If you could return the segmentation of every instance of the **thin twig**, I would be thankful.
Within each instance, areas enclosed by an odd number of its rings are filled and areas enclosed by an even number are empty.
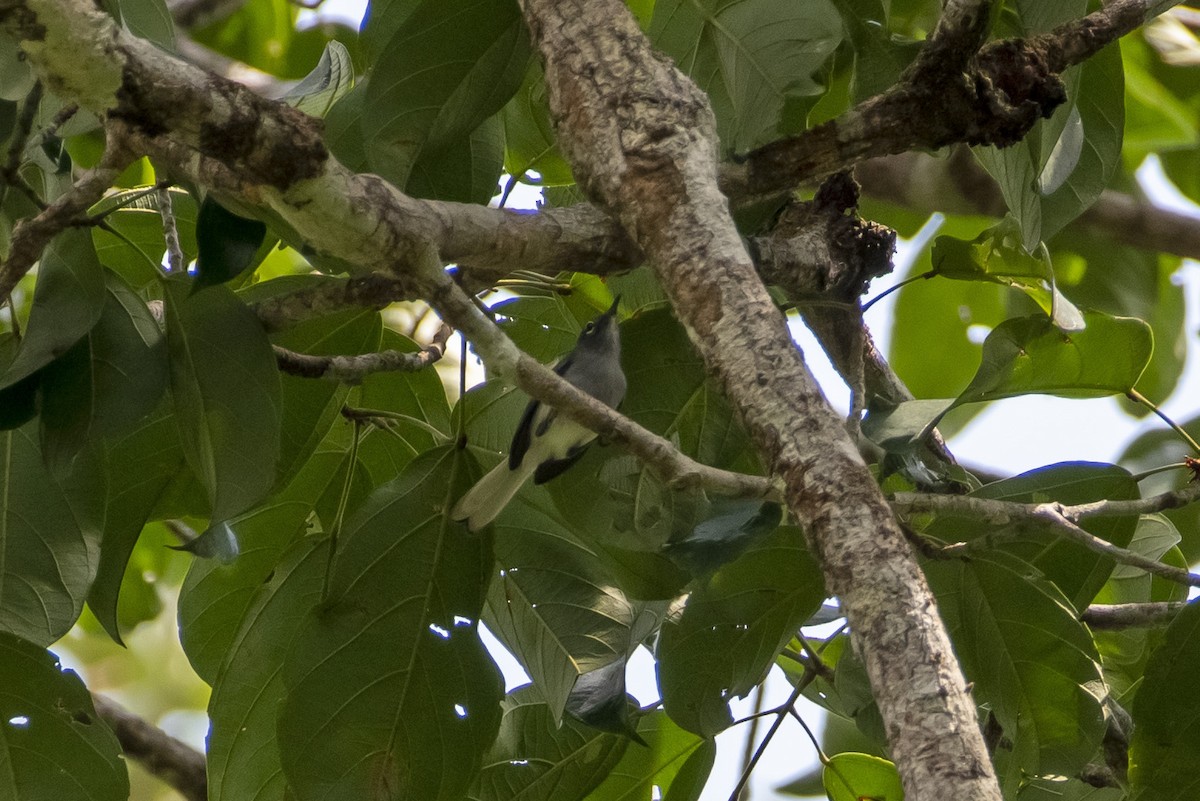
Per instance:
[[[1160,626],[1170,623],[1187,604],[1184,602],[1147,602],[1109,605],[1103,604],[1092,604],[1084,610],[1079,619],[1094,630],[1118,630],[1127,628]]]
[[[1200,485],[1193,485],[1183,489],[1164,493],[1144,499],[1121,501],[1101,501],[1071,506],[1056,503],[1023,503],[975,497],[918,493],[897,493],[892,500],[892,507],[903,514],[930,512],[946,515],[970,516],[1000,525],[1014,525],[1019,530],[1048,530],[1089,550],[1112,558],[1119,563],[1129,565],[1177,583],[1200,587],[1200,576],[1146,557],[1097,537],[1079,527],[1078,522],[1093,517],[1133,516],[1153,513],[1184,506],[1200,499]],[[996,540],[992,537],[947,546],[941,550],[945,556],[960,556],[990,545]]]
[[[178,273],[183,270],[183,255],[169,185],[159,184],[154,188],[162,221],[167,257],[167,272]]]
[[[419,351],[411,352],[388,350],[357,355],[319,356],[299,353],[276,345],[272,345],[280,371],[305,378],[317,378],[338,381],[350,384],[360,383],[368,375],[378,372],[414,372],[435,364],[444,354],[446,343],[452,333],[450,327],[443,324],[429,345]]]

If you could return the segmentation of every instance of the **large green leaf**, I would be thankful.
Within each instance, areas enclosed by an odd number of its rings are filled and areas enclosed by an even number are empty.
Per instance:
[[[175,413],[188,464],[208,493],[214,521],[223,521],[243,512],[265,496],[274,483],[280,443],[280,379],[269,343],[255,315],[224,286],[213,286],[190,296],[186,280],[174,279],[166,282],[167,337]]]
[[[129,796],[129,782],[120,746],[115,736],[97,715],[87,688],[73,671],[62,668],[55,655],[7,633],[0,633],[0,720],[5,721],[0,727],[0,797],[24,801],[50,801],[62,798],[83,801],[125,801]]]
[[[1147,658],[1162,638],[1162,630],[1150,627],[1130,627],[1111,630],[1098,630],[1093,632],[1098,650],[1102,655],[1106,678],[1114,695],[1122,697],[1142,679]],[[1129,565],[1117,565],[1109,580],[1092,601],[1099,604],[1128,604],[1154,602],[1176,602],[1186,600],[1188,590],[1183,586],[1166,580]],[[1189,567],[1177,546],[1180,540],[1180,533],[1165,515],[1156,514],[1140,517],[1134,537],[1127,546],[1129,550],[1143,557],[1184,569]]]
[[[220,204],[210,195],[204,199],[200,206],[196,226],[198,256],[192,292],[231,281],[253,266],[266,254],[262,252],[266,230],[265,224],[259,220],[239,216]]]
[[[1097,312],[1085,312],[1085,328],[1077,331],[1062,331],[1043,315],[1010,319],[995,328],[984,342],[982,362],[970,384],[958,397],[957,404],[992,400],[1028,394],[1047,394],[1075,398],[1099,397],[1126,393],[1133,389],[1151,356],[1154,342],[1149,326],[1141,320],[1115,317]]]
[[[54,476],[45,469],[34,423],[23,428],[0,433],[0,496],[6,500],[0,506],[0,631],[7,631],[39,645],[49,645],[67,632],[78,617],[97,567],[100,538],[105,516],[103,477],[92,453],[78,461],[69,477]]]
[[[895,764],[880,757],[862,753],[840,753],[831,756],[823,771],[823,785],[831,801],[856,801],[868,797],[874,801],[903,801],[904,794]]]
[[[349,394],[350,389],[340,382],[303,378],[286,374],[280,374],[282,400],[280,453],[277,486],[284,485],[299,471],[332,426],[340,419],[339,413]],[[275,337],[276,344],[301,353],[321,356],[362,354],[376,351],[380,348],[381,332],[380,317],[376,312],[350,310],[304,322]],[[400,378],[392,383],[407,384]]]
[[[437,149],[424,151],[413,165],[405,186],[406,193],[418,197],[485,205],[496,194],[500,176],[503,171],[504,149],[504,130],[499,114],[488,118],[468,134]]]
[[[125,27],[135,35],[149,40],[169,51],[175,51],[175,32],[172,17],[164,0],[119,0],[120,16]]]
[[[1041,240],[1048,239],[1090,206],[1101,194],[1120,159],[1124,116],[1124,87],[1120,52],[1117,46],[1106,48],[1067,74],[1068,102],[1056,110],[1052,119],[1039,122],[1020,144],[1002,150],[991,147],[976,149],[981,162],[997,180],[1009,208],[1022,227],[1024,248],[1033,252]],[[1043,7],[1060,5],[1039,3]]]
[[[348,50],[342,43],[335,40],[329,42],[313,70],[284,96],[285,100],[300,110],[315,117],[324,117],[338,100],[349,92],[354,84],[354,70]]]
[[[229,521],[239,541],[241,552],[236,560],[226,566],[214,560],[195,560],[180,591],[179,608],[180,640],[196,673],[210,683],[214,681],[244,618],[261,586],[268,581],[284,553],[304,532],[315,502],[328,487],[340,485],[346,466],[344,456],[337,451],[322,453],[310,460],[285,491],[242,517]]]
[[[887,26],[887,15],[882,0],[832,0],[840,13],[847,36],[854,46],[854,72],[851,91],[852,102],[860,102],[891,87],[919,50],[919,42],[900,39],[890,33]]]
[[[1081,314],[1057,289],[1054,271],[1046,251],[1042,251],[1039,256],[1030,255],[1020,243],[1018,231],[1012,218],[1007,218],[1001,223],[982,232],[973,240],[967,241],[947,236],[938,237],[932,248],[933,270],[937,275],[958,280],[986,281],[1016,288],[1026,293],[1060,328],[1071,331],[1080,329],[1084,323]]]
[[[530,687],[516,690],[504,699],[503,716],[498,736],[485,757],[485,766],[468,798],[477,801],[581,801],[606,778],[628,748],[634,748],[627,737],[599,732],[568,719],[559,725],[552,711]]]
[[[798,528],[780,528],[764,542],[713,575],[706,584],[690,594],[682,615],[664,624],[657,649],[659,681],[665,709],[678,726],[710,738],[732,724],[728,703],[734,696],[743,697],[762,680],[778,653],[792,638],[799,627],[819,607],[825,594],[819,567],[805,549]]]
[[[167,385],[167,365],[165,345],[161,331],[144,302],[117,276],[110,274],[106,278],[107,288],[106,301],[99,321],[72,349],[44,369],[41,377],[42,427],[42,448],[48,464],[56,470],[66,469],[73,457],[93,439],[120,434],[149,414],[159,402]]]
[[[379,489],[346,526],[330,580],[329,600],[305,619],[282,673],[288,693],[279,720],[279,745],[288,782],[298,799],[345,797],[459,799],[468,789],[499,726],[502,689],[499,674],[484,649],[476,629],[492,558],[486,537],[466,537],[446,514],[451,502],[464,489],[457,450],[449,447],[427,452],[409,464],[395,481]]]
[[[105,303],[105,285],[103,271],[86,229],[69,228],[56,237],[42,254],[27,329],[15,357],[0,374],[0,389],[5,389],[24,379],[65,353],[99,320]]]
[[[87,598],[89,607],[115,642],[121,643],[120,629],[125,621],[119,621],[119,600],[126,574],[126,568],[143,528],[178,473],[185,469],[184,457],[169,406],[165,403],[157,413],[124,436],[106,443],[106,477],[108,506],[98,568]]]
[[[1145,678],[1134,699],[1133,712],[1135,727],[1130,746],[1130,797],[1142,801],[1181,801],[1195,796],[1200,789],[1200,775],[1196,770],[1196,756],[1200,751],[1200,684],[1194,681],[1196,666],[1200,661],[1200,605],[1192,603],[1185,607],[1167,629],[1164,642],[1152,655],[1146,667]]]
[[[724,149],[740,153],[803,129],[808,111],[825,89],[815,76],[842,41],[843,29],[839,12],[829,0],[798,3],[781,0],[657,0],[649,35],[655,46],[668,54],[710,97]]]
[[[1012,746],[997,769],[1005,786],[1013,789],[1024,776],[1048,773],[1074,774],[1092,758],[1106,729],[1101,701],[1105,692],[1097,655],[1088,631],[1078,620],[1067,599],[1028,565],[999,553],[985,557],[975,555],[969,562],[932,562],[924,566],[967,678],[973,682],[976,701],[987,705]]]
[[[968,384],[979,362],[982,350],[981,338],[975,333],[995,327],[1008,316],[1005,299],[1009,292],[1000,286],[988,283],[926,280],[908,284],[899,291],[892,320],[888,361],[918,399],[955,397]],[[969,240],[982,229],[994,224],[995,220],[979,217],[950,217],[938,230],[945,235]],[[905,278],[926,274],[933,269],[931,248],[924,248]],[[937,343],[937,348],[930,348],[929,343]]]
[[[281,801],[288,797],[275,732],[280,699],[286,694],[281,673],[285,657],[306,615],[319,601],[328,552],[328,541],[306,540],[295,544],[263,583],[254,592],[253,600],[228,648],[216,677],[208,709],[211,725],[208,741],[209,800],[222,801],[251,798],[261,801]]]
[[[505,106],[501,114],[504,126],[505,157],[504,162],[505,172],[522,179],[530,171],[538,173],[538,185],[568,185],[575,181],[570,168],[556,146],[556,141],[545,95],[544,74],[539,63],[535,62],[530,65],[521,87]]]
[[[438,150],[464,138],[505,105],[521,83],[530,55],[528,36],[515,0],[477,0],[449,5],[438,0],[425,0],[407,16],[382,50],[365,91],[361,124],[371,168],[399,186],[406,185],[411,171],[424,152]]]
[[[664,799],[671,801],[696,801],[704,787],[715,760],[716,743],[688,732],[675,725],[663,711],[657,710],[642,717],[638,726],[638,735],[647,742],[647,746],[630,745],[603,783],[588,797],[590,801],[623,801],[636,798],[654,798],[656,789]]]
[[[558,720],[579,675],[624,658],[637,642],[634,630],[639,616],[638,606],[628,599],[594,553],[568,533],[553,511],[553,506],[543,490],[531,489],[522,493],[495,521],[497,574],[491,581],[484,621],[521,662],[533,680],[535,690]]]

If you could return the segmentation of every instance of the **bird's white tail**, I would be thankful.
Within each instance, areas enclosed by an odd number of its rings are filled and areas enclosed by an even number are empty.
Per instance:
[[[536,467],[534,460],[526,458],[516,470],[509,470],[508,458],[503,458],[501,462],[475,484],[465,495],[461,497],[452,510],[451,515],[454,520],[466,522],[470,531],[477,531],[492,521],[509,502]]]

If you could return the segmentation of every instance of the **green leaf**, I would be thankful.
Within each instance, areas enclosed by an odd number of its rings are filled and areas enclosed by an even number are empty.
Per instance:
[[[89,607],[114,641],[121,643],[118,603],[128,563],[144,526],[174,478],[185,466],[183,453],[168,404],[163,404],[158,412],[129,433],[106,444],[105,469],[108,505],[98,569],[87,598]]]
[[[329,601],[305,619],[282,673],[288,693],[279,715],[279,744],[286,776],[298,799],[364,797],[460,799],[471,784],[500,723],[501,678],[482,645],[476,629],[492,561],[486,538],[465,536],[447,517],[448,504],[465,489],[454,447],[442,447],[418,456],[393,483],[379,489],[346,526],[330,579]]]
[[[0,718],[0,796],[12,799],[77,799],[81,801],[125,801],[129,796],[129,782],[120,745],[113,734],[97,715],[87,688],[74,672],[63,668],[54,654],[5,632],[0,634]]]
[[[544,75],[540,64],[535,61],[530,64],[522,85],[500,113],[504,128],[505,155],[504,170],[510,175],[542,186],[562,186],[572,184],[574,180],[570,167],[558,150],[545,94]],[[530,171],[538,173],[538,180],[525,177]]]
[[[998,182],[1010,211],[1020,223],[1025,249],[1031,252],[1089,207],[1106,187],[1120,158],[1124,117],[1124,90],[1120,50],[1116,47],[1104,49],[1066,75],[1068,102],[1057,109],[1051,119],[1039,122],[1022,142],[1010,148],[976,148],[977,157]]]
[[[42,423],[42,448],[48,464],[53,470],[66,470],[73,457],[93,439],[118,435],[141,420],[156,407],[166,388],[168,376],[165,343],[162,333],[146,305],[119,277],[108,273],[106,301],[99,321],[72,349],[43,369],[41,383]]]
[[[533,680],[536,691],[558,721],[579,675],[623,659],[640,640],[639,607],[627,597],[594,553],[564,529],[543,489],[527,489],[495,522],[497,575],[491,581],[484,614],[487,625],[515,655]]]
[[[666,53],[708,94],[716,116],[723,149],[739,153],[804,129],[807,112],[825,89],[815,77],[842,41],[842,22],[836,7],[828,0],[799,3],[764,0],[737,2],[730,0],[658,0],[648,36],[656,47]]]
[[[289,490],[248,514],[229,523],[240,541],[241,553],[232,563],[224,564],[216,560],[194,560],[180,591],[179,606],[180,640],[191,664],[199,676],[210,683],[214,681],[239,629],[259,590],[270,578],[285,551],[304,534],[313,501],[312,486],[335,481],[340,460],[334,458],[314,463],[310,468],[314,474],[311,479],[303,472]]]
[[[117,235],[98,226],[91,230],[97,256],[102,264],[121,277],[136,291],[142,292],[157,283],[162,274],[161,267],[166,247],[157,192],[148,192],[149,187],[142,186],[117,192],[107,196],[89,210],[91,214],[104,214],[106,223]],[[198,248],[196,241],[198,206],[194,198],[184,190],[172,187],[168,192],[185,265],[197,256]]]
[[[1092,638],[1064,596],[1021,561],[998,553],[959,563],[937,562],[924,566],[968,680],[973,682],[976,702],[987,705],[1013,747],[997,770],[1005,787],[1011,788],[1025,776],[1049,773],[1073,775],[1092,758],[1106,730],[1101,700],[1105,690]]]
[[[648,745],[637,732],[636,723],[638,709],[635,700],[626,693],[626,673],[628,659],[623,657],[617,661],[580,675],[567,700],[565,709],[575,719],[594,729],[626,736],[643,746]]]
[[[274,482],[279,449],[280,405],[280,384],[274,357],[263,329],[254,314],[225,287],[215,286],[189,296],[186,282],[176,279],[165,282],[168,351],[171,365],[171,387],[180,434],[189,466],[208,493],[214,521],[226,520],[246,510],[267,494]]]
[[[1093,631],[1094,638],[1103,659],[1105,674],[1113,695],[1122,697],[1142,679],[1147,658],[1162,640],[1162,631],[1154,628],[1132,627],[1123,629]],[[1092,601],[1101,604],[1117,604],[1182,601],[1187,597],[1187,588],[1127,565],[1117,565],[1109,580]],[[1134,537],[1126,547],[1138,555],[1185,569],[1190,567],[1177,546],[1181,539],[1180,533],[1166,516],[1157,514],[1141,516]]]
[[[1152,655],[1146,667],[1145,677],[1135,697],[1132,711],[1135,725],[1130,747],[1129,779],[1132,798],[1148,801],[1190,798],[1200,787],[1200,778],[1195,769],[1195,755],[1200,752],[1200,687],[1193,679],[1196,665],[1200,660],[1200,605],[1188,604],[1168,627],[1163,643]]]
[[[638,733],[648,743],[648,747],[632,745],[626,749],[621,760],[588,798],[592,801],[615,801],[619,799],[652,798],[656,789],[666,801],[694,801],[699,798],[714,763],[716,749],[715,742],[685,731],[674,724],[666,714],[659,710],[643,716],[638,725]]]
[[[366,89],[361,124],[371,168],[399,186],[405,185],[413,167],[426,151],[436,151],[466,137],[488,118],[500,110],[520,86],[530,55],[528,36],[515,0],[479,0],[449,5],[437,0],[424,0],[403,22],[383,48]]]
[[[908,284],[899,292],[891,325],[891,340],[888,362],[918,399],[954,397],[969,383],[982,352],[980,340],[972,335],[981,328],[990,329],[1008,317],[1004,299],[1011,293],[1001,287],[988,283],[925,280]],[[981,217],[953,217],[946,220],[939,230],[950,236],[968,239],[996,221]],[[904,278],[922,275],[932,270],[932,248],[925,248]],[[928,346],[933,342],[939,343],[935,350]]]
[[[831,756],[823,771],[823,784],[830,801],[858,801],[865,798],[875,801],[903,801],[904,795],[898,771],[891,761],[865,753],[839,753]]]
[[[1005,536],[1005,543],[999,547],[1033,565],[1065,595],[1076,609],[1086,609],[1117,565],[1110,558],[1082,550],[1079,546],[1044,531],[1009,539],[1005,527],[958,519],[953,525],[937,529],[960,539],[992,535]],[[1123,468],[1106,464],[1078,462],[1051,465],[987,485],[970,494],[976,497],[1024,503],[1059,502],[1068,506],[1104,500],[1131,500],[1140,497],[1137,481]],[[1082,527],[1094,536],[1122,547],[1129,545],[1137,526],[1137,516],[1094,518],[1083,522]]]
[[[349,52],[341,42],[333,40],[326,45],[318,63],[308,75],[284,95],[283,99],[298,109],[312,116],[325,117],[334,104],[354,87],[354,71]]]
[[[984,231],[970,242],[946,236],[937,237],[932,250],[933,271],[938,275],[956,280],[989,281],[1021,290],[1036,302],[1052,319],[1057,326],[1067,331],[1078,331],[1084,324],[1081,312],[1058,291],[1048,251],[1040,249],[1040,256],[1032,256],[1022,247],[1013,218],[1009,217],[997,225]]]
[[[308,379],[282,373],[280,377],[282,401],[280,455],[276,487],[286,485],[302,467],[334,424],[340,419],[340,411],[351,390],[340,382]],[[349,310],[304,322],[275,337],[276,344],[294,351],[317,356],[352,355],[374,352],[380,348],[381,326],[379,313],[371,311]],[[406,386],[410,383],[401,378],[388,383]]]
[[[504,147],[504,133],[501,118],[497,115],[485,120],[466,136],[437,149],[423,151],[412,168],[405,185],[405,192],[416,197],[485,205],[497,192],[498,182],[503,169]]]
[[[176,48],[174,22],[164,0],[119,0],[120,15],[122,23],[134,35],[148,40],[173,53]]]
[[[277,742],[276,729],[279,700],[286,694],[281,671],[290,646],[310,610],[318,603],[328,555],[328,540],[297,542],[258,588],[234,637],[230,640],[212,689],[208,710],[211,723],[207,751],[210,800],[216,801],[251,798],[284,799],[287,793]]]
[[[37,442],[36,429],[33,425],[0,434],[0,497],[7,499],[0,506],[0,629],[41,645],[49,645],[67,632],[78,617],[96,569],[100,536],[105,514],[103,478],[92,458],[81,459],[70,476],[60,477],[47,473]]]
[[[1097,312],[1085,312],[1085,329],[1078,331],[1062,331],[1043,315],[1010,319],[995,328],[984,342],[982,363],[971,383],[957,399],[956,405],[1028,394],[1047,394],[1073,398],[1085,398],[1127,393],[1133,388],[1151,356],[1154,341],[1148,325],[1141,320],[1116,317]]]
[[[364,380],[352,402],[361,407],[395,413],[404,417],[394,419],[390,432],[374,428],[364,435],[359,451],[359,461],[369,471],[374,486],[390,481],[416,456],[450,440],[450,411],[444,387],[435,369],[426,369],[413,372],[383,372],[372,374]],[[381,348],[411,352],[420,348],[414,341],[385,328],[381,341]]]
[[[854,46],[854,74],[850,98],[856,103],[882,92],[894,85],[902,72],[919,52],[919,42],[899,39],[888,32],[887,15],[882,0],[832,0],[840,13],[847,36]]]
[[[105,300],[104,273],[86,229],[69,228],[54,239],[41,257],[27,329],[15,357],[0,376],[0,389],[5,389],[26,378],[68,351],[100,318]]]
[[[781,528],[737,561],[719,570],[705,585],[691,593],[681,616],[664,624],[657,649],[659,680],[665,710],[678,725],[708,738],[731,726],[732,718],[728,705],[733,696],[743,697],[762,681],[776,656],[791,639],[799,627],[820,605],[825,593],[819,567],[805,549],[798,528]]]
[[[712,502],[710,509],[711,516],[706,518],[682,538],[669,542],[666,547],[668,555],[679,565],[695,575],[707,574],[738,558],[750,547],[777,528],[782,518],[782,509],[778,504],[745,499],[718,499]]]
[[[508,801],[519,798],[528,801],[583,801],[611,772],[630,745],[626,737],[598,732],[568,719],[558,725],[555,716],[532,688],[526,686],[511,693],[503,702],[503,716],[499,733],[484,759],[484,767],[469,797],[474,801]]]
[[[197,271],[193,292],[233,280],[255,264],[266,233],[266,226],[261,221],[238,216],[217,203],[212,197],[206,197],[200,206],[196,229],[199,254],[197,264]]]
[[[19,428],[37,415],[38,411],[37,401],[41,377],[40,370],[0,391],[0,431]],[[0,372],[12,361],[19,346],[19,341],[13,332],[0,332]]]

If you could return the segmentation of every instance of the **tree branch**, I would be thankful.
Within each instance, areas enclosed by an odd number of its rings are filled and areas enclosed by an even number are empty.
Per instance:
[[[105,696],[93,693],[92,697],[97,713],[113,731],[125,755],[135,760],[151,773],[173,788],[189,801],[207,801],[206,763],[204,755],[129,711]]]
[[[1118,0],[1091,14],[1065,24],[1045,35],[1026,40],[1005,40],[988,43],[966,65],[962,61],[963,48],[980,41],[980,15],[989,3],[964,1],[946,4],[951,17],[940,37],[932,37],[928,47],[894,87],[852,108],[835,119],[797,135],[767,145],[749,154],[742,163],[721,168],[722,189],[739,203],[759,201],[864,160],[919,149],[935,150],[954,143],[1009,145],[1021,139],[1041,117],[1048,117],[1067,97],[1059,74],[1142,24],[1156,0]]]
[[[1000,526],[1013,526],[1015,532],[1048,530],[1091,551],[1180,584],[1200,587],[1200,575],[1153,560],[1095,536],[1079,527],[1078,522],[1093,517],[1131,516],[1152,513],[1184,506],[1200,499],[1200,485],[1194,484],[1183,489],[1164,493],[1144,499],[1121,501],[1102,501],[1071,506],[1056,503],[1024,503],[965,496],[939,495],[920,493],[897,493],[892,500],[892,507],[903,514],[930,512],[941,515],[973,517]],[[942,553],[948,556],[963,554],[991,546],[996,540],[995,535],[944,547]]]
[[[1000,799],[999,792],[968,693],[926,583],[891,512],[837,417],[827,404],[754,269],[716,182],[716,130],[707,99],[691,82],[652,51],[626,7],[615,0],[523,0],[525,18],[545,66],[547,92],[563,149],[584,192],[615,215],[655,268],[677,314],[747,427],[761,455],[784,484],[787,503],[822,562],[828,590],[843,600],[853,635],[862,654],[909,799],[951,798]]]
[[[1186,602],[1148,602],[1111,605],[1093,604],[1086,608],[1080,616],[1080,620],[1094,630],[1119,630],[1129,628],[1168,625],[1185,606]]]
[[[99,166],[82,174],[68,191],[56,199],[36,216],[18,221],[13,230],[8,258],[0,264],[0,299],[7,298],[19,281],[37,261],[53,237],[76,221],[95,203],[102,198],[117,177],[134,158],[121,142],[110,137],[109,146]]]
[[[388,350],[358,355],[319,356],[299,353],[276,345],[272,346],[278,366],[283,372],[301,377],[326,379],[352,384],[360,383],[367,375],[377,372],[415,372],[435,364],[444,354],[447,341],[453,332],[449,326],[443,324],[431,342],[423,349],[413,352]]]

